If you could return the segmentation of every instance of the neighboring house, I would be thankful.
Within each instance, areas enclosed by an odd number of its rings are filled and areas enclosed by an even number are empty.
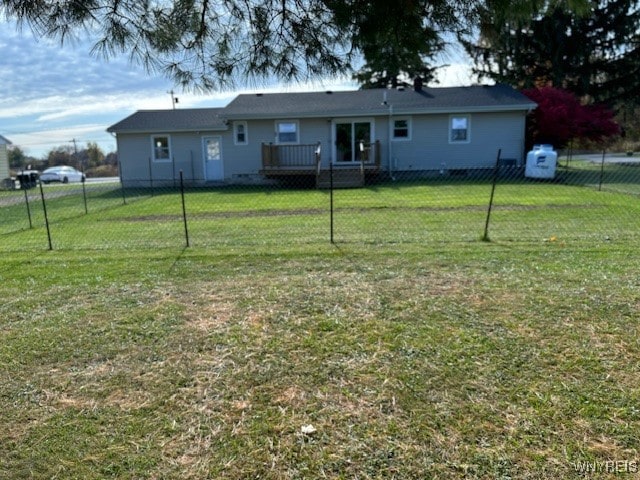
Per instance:
[[[8,154],[8,146],[12,144],[8,139],[0,135],[0,182],[10,177],[9,165]]]
[[[524,164],[525,115],[537,105],[510,87],[503,85],[442,88],[421,88],[419,84],[414,88],[300,93],[240,94],[224,108],[148,111],[139,111],[107,129],[116,134],[123,182],[134,183],[173,181],[181,170],[186,180],[198,182],[222,181],[231,183],[294,175],[314,175],[321,181],[331,165],[336,171],[360,172],[363,179],[366,174],[384,174],[392,177],[422,173],[493,168],[499,148],[502,157],[517,165]]]

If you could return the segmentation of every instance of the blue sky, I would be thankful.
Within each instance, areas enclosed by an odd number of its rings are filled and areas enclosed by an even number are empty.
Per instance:
[[[0,97],[0,134],[19,146],[29,155],[39,158],[56,146],[72,146],[75,138],[79,148],[85,146],[87,142],[97,142],[105,153],[116,149],[116,139],[106,132],[106,128],[134,112],[143,109],[171,109],[171,97],[168,92],[173,89],[179,99],[177,108],[225,106],[240,90],[196,95],[180,91],[166,78],[148,74],[139,66],[130,64],[124,56],[107,60],[90,55],[91,44],[80,41],[62,46],[54,40],[36,39],[28,28],[20,32],[13,23],[2,20],[0,24],[0,38],[2,93]],[[310,85],[275,85],[243,91],[270,91],[324,89],[346,89],[357,87],[346,80],[333,80]],[[461,85],[470,83],[465,64],[461,63],[453,65],[442,74],[441,85]]]

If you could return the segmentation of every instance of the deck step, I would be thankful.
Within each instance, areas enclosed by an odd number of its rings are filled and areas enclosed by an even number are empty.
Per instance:
[[[333,189],[342,188],[358,188],[364,186],[364,179],[360,169],[333,169]],[[331,188],[331,170],[322,170],[317,177],[316,182],[317,189],[327,189]]]

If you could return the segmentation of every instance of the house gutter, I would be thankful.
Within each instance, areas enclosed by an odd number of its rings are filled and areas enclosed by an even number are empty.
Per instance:
[[[106,131],[112,134],[116,134],[120,133],[125,134],[147,134],[170,133],[215,132],[225,132],[229,130],[228,126],[222,127],[204,127],[182,128],[177,128],[166,125],[164,126],[159,126],[156,128],[151,128],[147,127],[140,129],[136,128],[136,129],[107,128]]]

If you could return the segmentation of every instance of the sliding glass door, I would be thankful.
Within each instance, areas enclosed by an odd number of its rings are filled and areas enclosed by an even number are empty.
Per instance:
[[[367,149],[372,141],[373,135],[373,122],[370,120],[356,120],[352,121],[346,120],[342,120],[334,122],[335,154],[335,163],[344,163],[360,161],[362,155],[361,148],[361,142]]]

